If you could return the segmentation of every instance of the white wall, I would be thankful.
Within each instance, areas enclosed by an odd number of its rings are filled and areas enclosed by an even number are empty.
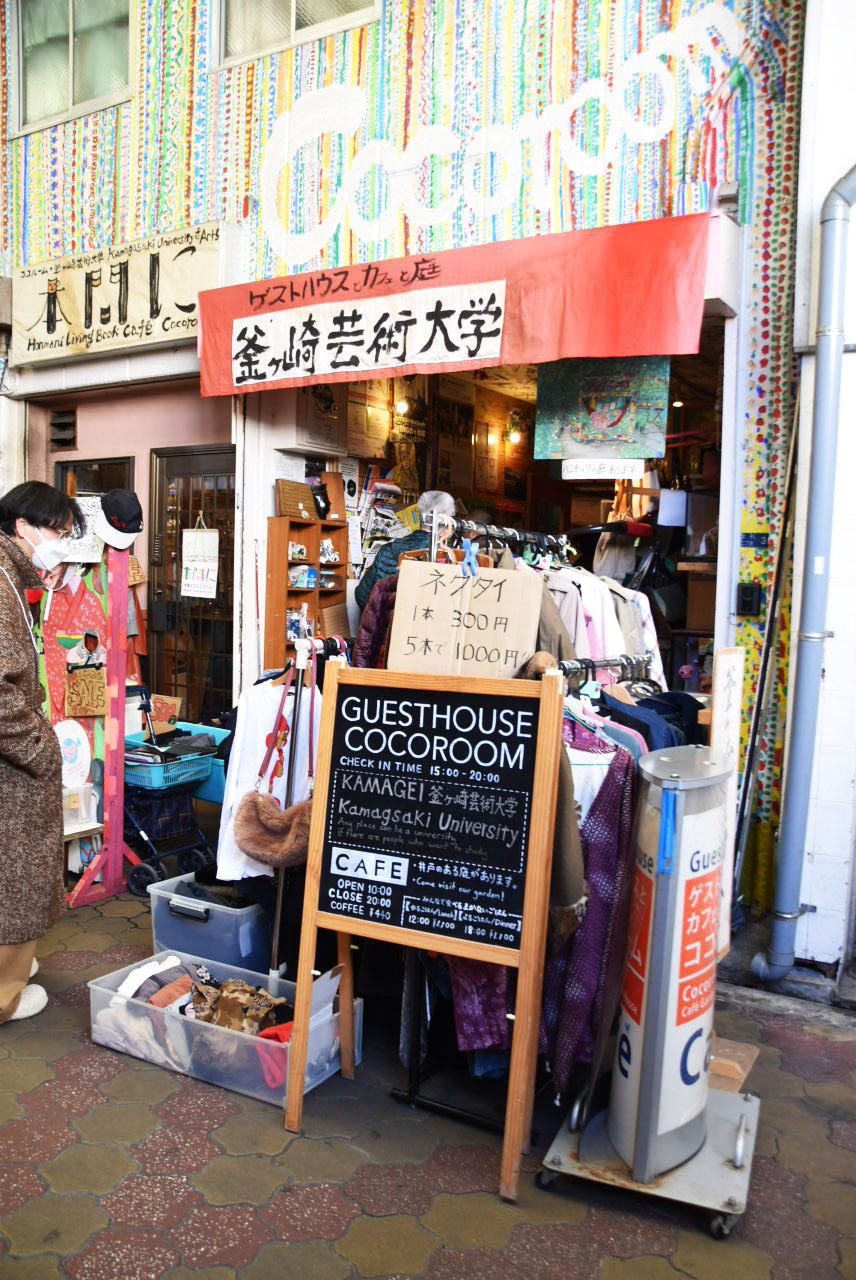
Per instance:
[[[809,0],[804,61],[797,219],[797,269],[795,287],[795,344],[798,351],[813,349],[817,314],[817,292],[820,243],[820,215],[822,204],[832,185],[856,164],[856,77],[853,73],[853,54],[856,49],[856,4],[851,0]],[[846,280],[845,342],[856,345],[856,252],[851,241]]]
[[[235,536],[236,558],[234,653],[234,692],[236,702],[242,688],[252,685],[263,667],[263,634],[267,549],[267,521],[275,512],[275,488],[273,483],[279,458],[277,449],[293,446],[293,432],[296,415],[296,392],[292,389],[233,398],[233,430],[236,446],[236,521]],[[256,561],[258,565],[258,615],[262,621],[261,639],[257,622]],[[271,412],[271,401],[275,402],[276,414]]]
[[[798,920],[795,953],[799,959],[838,964],[845,955],[851,911],[856,815],[856,578],[853,521],[856,481],[856,351],[843,358],[826,628],[834,633],[824,646],[824,675],[818,702],[818,718],[800,901],[817,909]],[[795,345],[802,351],[795,548],[794,603],[792,619],[790,689],[794,684],[808,501],[815,365],[813,352],[816,328],[821,206],[832,185],[856,163],[856,79],[852,72],[852,52],[856,45],[856,7],[851,0],[810,0],[808,9],[800,148],[797,272],[795,307]],[[856,343],[856,237],[850,229],[846,278],[846,343]]]
[[[4,493],[27,478],[26,469],[26,407],[4,395],[0,395],[0,494]]]

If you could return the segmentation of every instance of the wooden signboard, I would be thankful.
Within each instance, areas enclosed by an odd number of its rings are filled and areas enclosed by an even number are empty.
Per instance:
[[[76,718],[104,716],[108,713],[107,680],[104,666],[92,667],[80,667],[68,668],[66,673],[65,694],[65,714],[67,718]]]
[[[353,986],[351,934],[517,967],[518,977],[501,1174],[500,1195],[512,1201],[516,1196],[521,1152],[531,1124],[561,732],[563,685],[559,672],[549,673],[539,682],[425,676],[364,669],[347,669],[327,663],[309,847],[285,1121],[288,1130],[300,1130],[317,927],[335,930],[344,971],[340,988],[341,1073],[349,1078],[354,1072]]]

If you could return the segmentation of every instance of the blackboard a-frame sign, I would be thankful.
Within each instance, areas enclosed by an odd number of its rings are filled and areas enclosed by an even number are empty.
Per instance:
[[[559,672],[547,672],[540,682],[423,676],[345,667],[329,662],[326,671],[306,880],[285,1116],[286,1129],[300,1131],[317,928],[337,931],[339,959],[344,968],[340,986],[341,1073],[350,1079],[354,1072],[353,982],[351,934],[517,967],[518,975],[500,1184],[502,1198],[516,1199],[521,1153],[531,1125],[561,733],[563,685]]]

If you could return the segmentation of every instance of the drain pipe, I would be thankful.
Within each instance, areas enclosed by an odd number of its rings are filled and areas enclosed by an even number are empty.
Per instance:
[[[751,964],[752,973],[764,982],[776,981],[786,976],[794,966],[796,925],[800,915],[800,894],[825,640],[833,502],[844,334],[845,281],[850,209],[856,197],[856,165],[830,189],[822,207],[820,271],[815,369],[815,383],[807,524],[795,686],[789,713],[791,723],[789,755],[784,783],[784,800],[774,900],[773,926],[767,954],[757,953]]]

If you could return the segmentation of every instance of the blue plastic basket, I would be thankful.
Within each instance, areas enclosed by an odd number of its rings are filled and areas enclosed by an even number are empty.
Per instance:
[[[149,790],[159,790],[195,781],[203,781],[209,777],[212,765],[212,756],[189,756],[177,760],[144,764],[125,763],[125,781],[127,785],[138,787]]]
[[[222,805],[225,788],[225,760],[215,755],[211,757],[211,771],[200,784],[195,794],[198,799]],[[193,733],[208,733],[218,744],[229,737],[229,730],[202,724],[178,721],[175,727]],[[126,743],[141,743],[145,741],[145,733],[139,732],[126,735]]]

